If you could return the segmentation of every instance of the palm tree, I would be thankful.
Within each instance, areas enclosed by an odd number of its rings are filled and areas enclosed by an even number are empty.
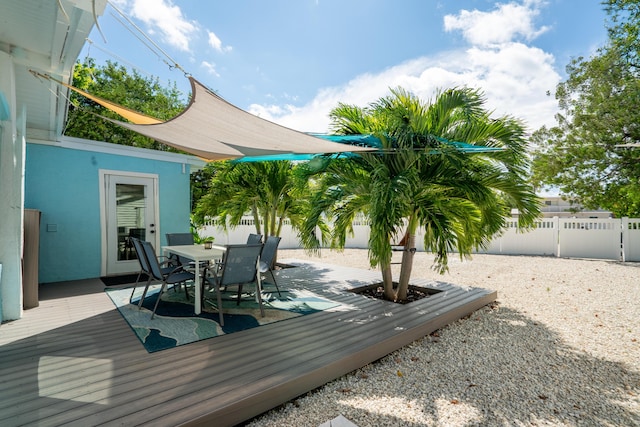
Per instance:
[[[198,200],[194,215],[201,221],[206,217],[217,218],[225,228],[227,224],[234,226],[239,225],[244,215],[250,212],[253,217],[258,234],[279,236],[285,219],[289,219],[295,229],[303,219],[307,201],[301,195],[306,193],[306,180],[298,180],[295,170],[295,165],[288,161],[271,161],[267,162],[248,162],[244,163],[224,162],[211,163],[208,167],[214,169],[208,192]]]
[[[486,246],[492,237],[502,229],[511,208],[520,210],[519,222],[522,227],[530,225],[539,213],[538,200],[527,181],[528,162],[523,125],[511,117],[492,119],[483,106],[485,101],[480,92],[465,88],[440,92],[433,103],[426,104],[402,89],[392,90],[391,96],[383,98],[365,108],[341,104],[331,112],[333,130],[340,134],[372,134],[381,141],[381,149],[377,152],[326,162],[317,177],[317,186],[311,199],[311,212],[303,229],[307,246],[319,248],[320,242],[311,235],[316,226],[329,219],[333,222],[332,234],[322,233],[322,240],[343,249],[346,236],[352,232],[351,224],[356,215],[363,213],[370,219],[369,259],[372,267],[380,266],[385,298],[398,301],[406,300],[415,249],[415,238],[418,228],[424,229],[424,248],[434,253],[434,268],[443,274],[447,269],[449,252],[456,251],[462,257],[469,257],[474,249]],[[399,240],[401,236],[406,236],[398,285],[394,287],[391,271],[392,242]],[[484,146],[494,151],[467,152],[452,141],[463,141],[468,144]]]

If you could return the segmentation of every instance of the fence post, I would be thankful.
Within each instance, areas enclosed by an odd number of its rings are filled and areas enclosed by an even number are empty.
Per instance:
[[[625,262],[629,255],[629,247],[630,249],[629,240],[630,235],[629,230],[629,217],[623,217],[620,222],[621,224],[621,258],[622,262]]]
[[[553,233],[553,238],[555,251],[554,255],[557,257],[561,257],[560,240],[561,240],[560,233],[560,219],[557,215],[552,218],[554,232]]]

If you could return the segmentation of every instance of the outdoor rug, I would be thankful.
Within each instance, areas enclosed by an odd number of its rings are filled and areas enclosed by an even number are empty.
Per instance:
[[[144,286],[139,286],[134,295],[132,303],[128,303],[133,288],[105,288],[106,292],[146,349],[150,353],[194,342],[240,331],[276,322],[338,307],[339,303],[320,297],[310,291],[300,290],[282,290],[281,298],[277,292],[269,292],[263,290],[263,304],[265,311],[265,317],[261,317],[258,303],[251,297],[243,298],[239,307],[233,299],[237,294],[237,287],[235,292],[223,293],[224,326],[220,326],[218,312],[209,302],[205,303],[199,316],[194,315],[193,294],[188,302],[183,289],[176,291],[171,289],[164,293],[157,309],[155,317],[151,320],[151,314],[160,289],[160,284],[151,287],[144,301],[142,309],[137,308]]]

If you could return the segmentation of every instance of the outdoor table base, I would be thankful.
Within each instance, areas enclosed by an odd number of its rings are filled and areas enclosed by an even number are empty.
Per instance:
[[[208,262],[212,260],[218,260],[223,257],[225,250],[225,246],[213,245],[211,249],[205,249],[203,245],[178,245],[174,246],[167,246],[161,247],[165,256],[169,256],[170,254],[174,254],[194,260],[195,264],[195,295],[194,310],[196,315],[200,314],[202,309],[201,304],[202,296],[200,270],[200,264],[203,262]]]

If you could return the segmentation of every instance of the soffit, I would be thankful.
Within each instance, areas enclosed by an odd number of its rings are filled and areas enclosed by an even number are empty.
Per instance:
[[[0,50],[12,55],[15,67],[17,111],[19,115],[24,106],[26,110],[27,137],[56,140],[61,136],[66,115],[68,90],[50,81],[36,79],[29,70],[33,69],[44,74],[52,75],[60,80],[70,82],[74,64],[94,23],[94,6],[96,15],[102,14],[106,5],[106,0],[53,0],[6,0],[0,2]]]

